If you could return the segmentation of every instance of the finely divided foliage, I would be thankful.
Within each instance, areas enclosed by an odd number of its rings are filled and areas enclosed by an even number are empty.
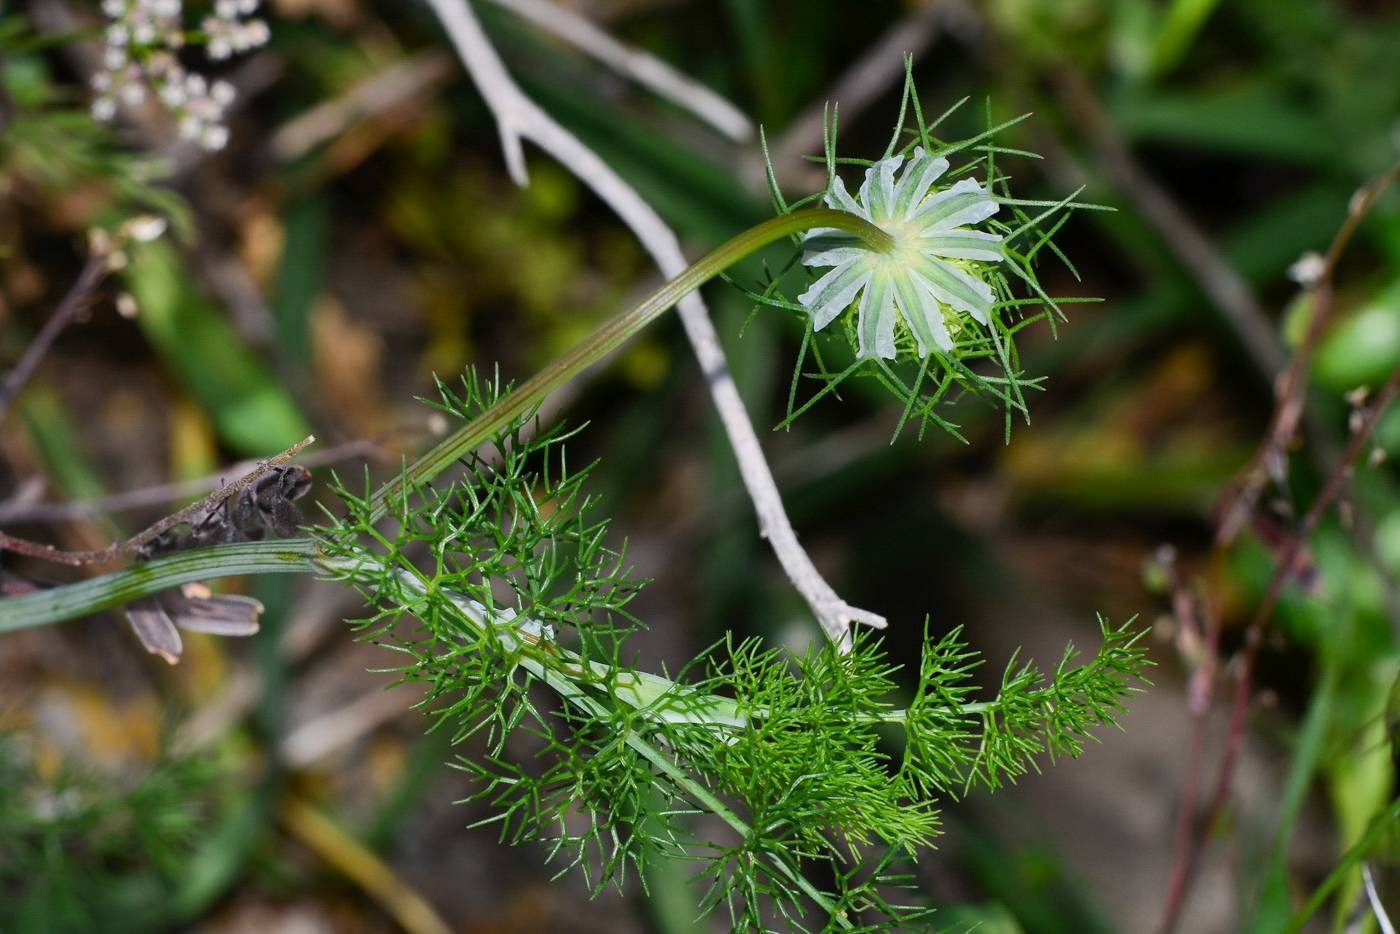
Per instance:
[[[645,674],[623,647],[636,622],[625,609],[636,590],[621,552],[610,548],[581,488],[586,471],[566,471],[558,428],[530,434],[524,417],[496,437],[492,454],[467,458],[465,479],[439,487],[420,485],[399,505],[389,534],[369,523],[370,498],[339,489],[350,513],[322,538],[336,576],[358,585],[381,609],[359,625],[371,639],[402,653],[401,679],[430,685],[424,705],[464,750],[457,763],[475,778],[504,840],[545,839],[563,868],[578,866],[596,887],[626,879],[628,868],[663,859],[693,859],[707,890],[705,909],[722,908],[741,929],[874,930],[911,922],[923,912],[891,900],[905,882],[894,871],[901,860],[930,844],[938,833],[937,800],[978,783],[993,786],[1035,767],[1037,754],[1077,753],[1090,727],[1113,723],[1145,659],[1135,636],[1106,626],[1097,656],[1077,668],[1070,650],[1048,679],[1032,665],[1008,668],[996,698],[975,702],[968,676],[977,663],[956,630],[926,643],[914,696],[898,707],[897,670],[865,632],[846,656],[827,644],[796,657],[753,641],[726,641],[703,655],[693,677]],[[465,419],[486,410],[501,390],[469,378],[460,398],[444,390],[442,408]],[[904,736],[901,744],[888,743],[891,728]]]

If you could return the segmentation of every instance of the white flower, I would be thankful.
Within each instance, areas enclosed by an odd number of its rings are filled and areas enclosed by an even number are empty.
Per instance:
[[[206,150],[215,151],[222,150],[227,144],[229,137],[229,131],[226,126],[219,124],[213,124],[205,127],[199,138],[199,142]]]
[[[97,98],[91,106],[96,119],[111,120],[120,105],[138,105],[152,89],[165,109],[174,117],[179,136],[214,151],[226,147],[230,136],[222,121],[236,94],[232,84],[189,72],[178,64],[175,52],[186,44],[182,0],[101,0],[101,9],[108,19],[103,67],[91,83]],[[258,9],[259,0],[214,0],[214,15],[203,18],[203,32],[189,34],[206,43],[208,57],[218,61],[267,43],[271,33],[265,21],[243,19]]]
[[[245,49],[256,48],[267,44],[270,40],[270,28],[264,20],[260,19],[246,21],[243,30],[243,41]]]
[[[176,81],[170,81],[160,85],[159,95],[163,103],[170,108],[175,108],[185,103],[188,98],[182,82]]]
[[[1304,288],[1312,288],[1317,284],[1326,268],[1326,261],[1320,254],[1314,251],[1307,251],[1300,258],[1288,267],[1287,274],[1289,278]]]
[[[834,266],[797,299],[811,315],[814,329],[823,328],[857,301],[857,355],[895,359],[897,325],[913,336],[921,358],[933,348],[945,353],[953,351],[956,335],[973,321],[988,327],[995,296],[980,264],[1002,261],[1001,235],[965,227],[989,219],[999,208],[990,191],[969,177],[941,190],[933,185],[948,169],[948,161],[916,148],[906,169],[896,178],[904,156],[882,160],[869,168],[857,198],[852,198],[838,176],[824,199],[827,205],[862,217],[893,236],[895,245],[887,254],[875,251],[854,234],[827,228],[811,230],[803,240],[805,266]]]
[[[232,103],[236,96],[236,90],[232,84],[222,79],[212,82],[209,94],[212,101],[221,111]]]
[[[151,242],[166,231],[167,223],[164,218],[152,215],[140,215],[127,222],[126,229],[130,236],[134,239],[141,242]]]
[[[128,106],[136,106],[140,104],[145,100],[146,94],[146,90],[144,85],[138,82],[131,82],[124,85],[118,93],[118,95],[122,103]]]

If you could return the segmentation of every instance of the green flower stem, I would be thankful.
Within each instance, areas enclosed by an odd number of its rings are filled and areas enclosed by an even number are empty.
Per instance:
[[[876,249],[887,250],[894,244],[890,235],[851,213],[816,207],[778,216],[742,233],[710,253],[634,307],[603,325],[599,330],[467,424],[446,437],[376,492],[371,503],[370,522],[378,521],[411,486],[430,479],[535,406],[566,381],[641,330],[680,299],[734,263],[775,240],[813,228],[837,228],[859,235]],[[172,555],[81,582],[26,595],[0,599],[0,633],[63,621],[191,581],[254,573],[325,572],[325,560],[311,540],[233,544]],[[645,695],[657,687],[642,680],[636,687]]]
[[[373,494],[369,516],[371,524],[383,517],[404,491],[433,477],[544,400],[555,389],[637,333],[681,299],[730,266],[773,241],[813,228],[836,228],[858,235],[877,251],[887,251],[893,247],[893,237],[854,214],[825,208],[812,208],[777,216],[740,234],[702,258],[677,277],[664,284],[636,306],[609,320],[588,338],[504,397],[480,416],[448,435]]]
[[[298,539],[234,544],[181,552],[77,583],[0,600],[0,633],[54,623],[105,609],[185,583],[239,575],[269,573],[317,573],[359,583],[370,583],[385,571],[376,557],[365,554],[350,559],[320,555],[313,539]],[[700,693],[669,679],[641,671],[620,671],[599,662],[587,662],[530,632],[523,617],[501,633],[517,642],[526,668],[559,690],[561,673],[579,684],[606,684],[614,698],[658,720],[711,726],[725,730],[741,728],[749,721],[733,699]],[[442,591],[462,618],[481,628],[487,625],[489,611],[474,600],[452,592]],[[403,570],[394,572],[401,588],[418,597],[425,596],[428,588],[423,581]],[[970,703],[957,708],[935,708],[924,713],[974,715],[992,709],[993,703]],[[903,724],[907,711],[891,710],[869,720],[890,724]],[[553,656],[546,668],[543,655]]]
[[[185,583],[245,574],[318,572],[322,569],[315,556],[317,543],[311,538],[234,544],[182,552],[69,585],[0,600],[0,633],[59,622],[120,604]]]

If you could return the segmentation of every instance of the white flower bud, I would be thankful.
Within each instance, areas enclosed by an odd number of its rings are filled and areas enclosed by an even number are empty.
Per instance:
[[[1314,251],[1308,251],[1288,267],[1287,274],[1290,279],[1305,288],[1311,288],[1315,286],[1326,268],[1325,260],[1320,254]]]
[[[212,151],[222,150],[227,144],[229,137],[229,130],[224,125],[209,125],[204,131],[200,140],[202,146],[206,149]]]
[[[168,81],[160,86],[158,93],[161,100],[168,108],[176,108],[183,104],[188,98],[181,83]]]
[[[246,22],[243,32],[244,44],[245,49],[259,47],[267,44],[270,40],[270,29],[265,21],[259,19]]]
[[[232,103],[236,96],[236,89],[230,82],[223,80],[215,80],[211,85],[209,97],[218,106],[221,111]]]
[[[141,215],[126,222],[126,231],[132,238],[140,242],[151,242],[163,234],[167,228],[167,221],[162,217],[154,215]]]
[[[145,100],[146,94],[146,90],[144,84],[134,81],[126,84],[121,88],[118,94],[122,102],[128,106],[135,106],[140,104]]]

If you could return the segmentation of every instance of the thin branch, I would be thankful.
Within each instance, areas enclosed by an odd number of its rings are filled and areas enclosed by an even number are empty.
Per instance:
[[[544,0],[491,0],[496,4],[531,22],[592,56],[605,65],[693,114],[736,143],[746,143],[753,138],[753,124],[746,114],[723,97],[649,53],[621,43],[587,19],[560,5]]]
[[[1331,312],[1335,269],[1360,222],[1380,193],[1400,178],[1400,162],[1354,195],[1347,216],[1328,249],[1321,272],[1314,286],[1312,315],[1303,338],[1277,383],[1275,407],[1266,433],[1250,462],[1220,497],[1216,507],[1218,538],[1231,541],[1252,512],[1270,476],[1277,472],[1276,464],[1286,457],[1303,415],[1312,353],[1320,340]]]
[[[289,120],[276,131],[268,145],[268,150],[277,161],[284,163],[296,161],[318,146],[339,136],[354,124],[401,107],[409,100],[446,81],[456,68],[453,59],[445,53],[433,51],[399,62],[355,86],[345,93]]]
[[[1076,121],[1095,151],[1101,169],[1119,192],[1159,235],[1219,311],[1241,341],[1257,371],[1271,381],[1287,364],[1287,352],[1248,282],[1228,263],[1215,245],[1157,181],[1136,160],[1079,71],[1069,64],[1050,71],[1053,84],[1069,116]]]
[[[77,280],[16,365],[0,382],[0,424],[4,421],[14,400],[61,332],[68,326],[108,271],[111,253],[95,250],[87,261]]]
[[[678,276],[689,266],[674,234],[653,209],[602,160],[528,98],[511,79],[465,0],[426,0],[438,16],[497,122],[508,170],[517,184],[527,184],[522,139],[531,139],[588,185],[634,232],[667,277]],[[745,411],[705,305],[694,292],[677,303],[678,312],[701,367],[758,515],[761,533],[767,537],[782,566],[833,641],[848,645],[850,623],[856,622],[882,629],[887,623],[882,616],[846,604],[824,580],[797,541],[755,433]]]
[[[1328,474],[1323,487],[1282,548],[1276,566],[1245,636],[1245,649],[1239,670],[1226,745],[1209,802],[1195,833],[1177,842],[1160,932],[1169,934],[1175,927],[1195,877],[1208,833],[1223,811],[1243,739],[1244,725],[1259,650],[1286,582],[1293,575],[1309,536],[1338,496],[1383,412],[1400,391],[1400,368],[1394,368],[1353,433],[1347,447]],[[1383,190],[1400,179],[1400,161],[1381,176],[1357,192],[1348,207],[1348,215],[1330,245],[1314,290],[1312,315],[1308,330],[1278,381],[1276,404],[1267,432],[1254,456],[1225,490],[1215,511],[1217,528],[1213,545],[1210,611],[1213,625],[1218,629],[1223,596],[1226,551],[1253,512],[1269,476],[1278,472],[1270,463],[1287,456],[1287,447],[1295,436],[1303,413],[1310,359],[1331,313],[1335,270],[1358,225]],[[1182,794],[1178,824],[1191,821],[1196,805],[1194,794]],[[1205,732],[1204,713],[1197,713],[1193,730],[1198,734]]]
[[[204,512],[208,512],[238,493],[269,470],[285,463],[316,439],[309,436],[282,453],[264,462],[234,482],[215,491],[204,499],[164,518],[133,537],[100,550],[77,552],[64,551],[53,546],[15,538],[0,531],[0,552],[9,551],[41,559],[74,566],[103,563],[132,552],[156,538],[164,532]]]
[[[1365,892],[1365,899],[1375,917],[1382,934],[1396,934],[1396,930],[1385,909],[1376,887],[1369,863],[1364,861],[1361,865]]]
[[[0,524],[57,522],[86,520],[98,516],[159,506],[220,489],[229,474],[240,476],[259,467],[260,462],[251,460],[230,465],[217,472],[197,478],[125,491],[93,499],[68,502],[35,502],[22,495],[0,502]],[[382,455],[375,443],[361,440],[344,444],[299,459],[300,464],[310,469],[358,457],[374,457]]]
[[[842,121],[847,124],[905,77],[905,56],[917,59],[934,39],[941,19],[948,13],[942,0],[927,0],[915,7],[871,45],[861,56],[840,74],[827,93],[792,120],[770,150],[774,168],[780,179],[791,177],[804,156],[821,152],[827,121],[829,103],[839,103]],[[825,175],[824,166],[818,173]]]
[[[358,740],[373,730],[403,714],[410,705],[404,702],[402,691],[386,691],[381,687],[361,695],[354,700],[308,720],[286,734],[278,748],[280,762],[292,769],[305,769],[326,756]]]

